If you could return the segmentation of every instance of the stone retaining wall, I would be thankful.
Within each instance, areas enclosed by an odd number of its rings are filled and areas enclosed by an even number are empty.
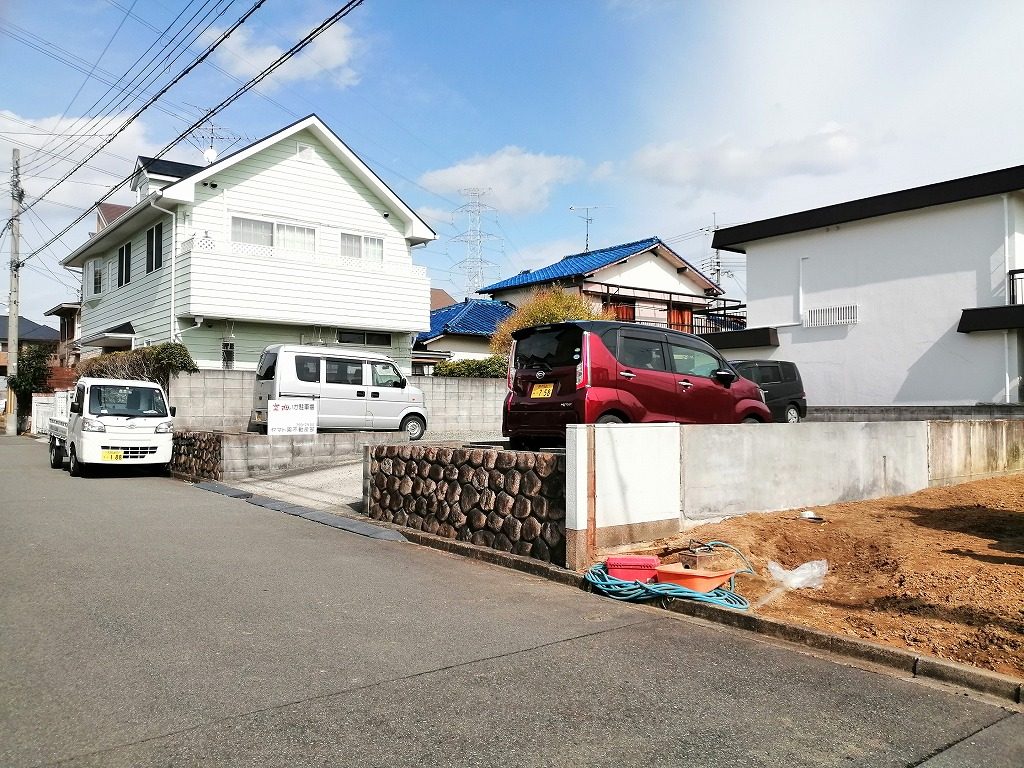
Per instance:
[[[554,454],[408,444],[400,446],[375,446],[369,453],[366,509],[370,517],[434,534],[562,565],[565,561],[565,458]]]

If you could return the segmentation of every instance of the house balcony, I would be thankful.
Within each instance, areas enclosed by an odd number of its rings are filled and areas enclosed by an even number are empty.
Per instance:
[[[583,292],[599,303],[602,308],[613,312],[616,319],[640,324],[666,328],[696,334],[716,333],[746,329],[746,304],[738,300],[677,292],[648,289],[587,281],[582,288]]]
[[[1003,305],[963,309],[957,329],[959,333],[990,331],[1024,329],[1024,269],[1009,270],[1007,277],[1007,303]]]

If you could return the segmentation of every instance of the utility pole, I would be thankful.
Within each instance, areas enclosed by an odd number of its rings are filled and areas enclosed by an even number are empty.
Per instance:
[[[24,195],[20,185],[20,151],[16,147],[12,152],[11,191],[12,202],[10,264],[10,287],[8,313],[8,353],[7,374],[9,379],[17,373],[19,338],[19,275],[21,266],[20,257],[20,209]],[[18,417],[17,396],[8,385],[7,402],[6,435],[17,435]]]

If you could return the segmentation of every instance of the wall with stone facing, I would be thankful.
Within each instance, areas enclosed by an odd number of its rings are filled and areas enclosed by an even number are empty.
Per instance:
[[[192,479],[204,479],[219,480],[223,479],[222,455],[222,434],[213,432],[191,431],[175,431],[173,437],[173,448],[170,466],[171,472],[175,475]]]
[[[551,454],[409,444],[400,446],[375,446],[369,453],[366,509],[370,517],[434,534],[562,565],[565,561],[565,458]]]

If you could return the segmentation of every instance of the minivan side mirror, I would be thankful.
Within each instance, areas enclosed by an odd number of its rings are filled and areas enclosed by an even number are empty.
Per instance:
[[[80,414],[82,413],[82,407],[80,403],[71,402],[70,411],[71,413]]]
[[[169,413],[171,417],[175,417],[176,413],[176,407],[174,406],[170,406],[169,409]]]
[[[720,383],[727,388],[731,387],[732,383],[736,382],[737,376],[733,371],[725,369],[719,369],[713,373],[713,377]]]
[[[404,377],[398,382],[394,385],[403,390],[408,386],[408,380]]]

